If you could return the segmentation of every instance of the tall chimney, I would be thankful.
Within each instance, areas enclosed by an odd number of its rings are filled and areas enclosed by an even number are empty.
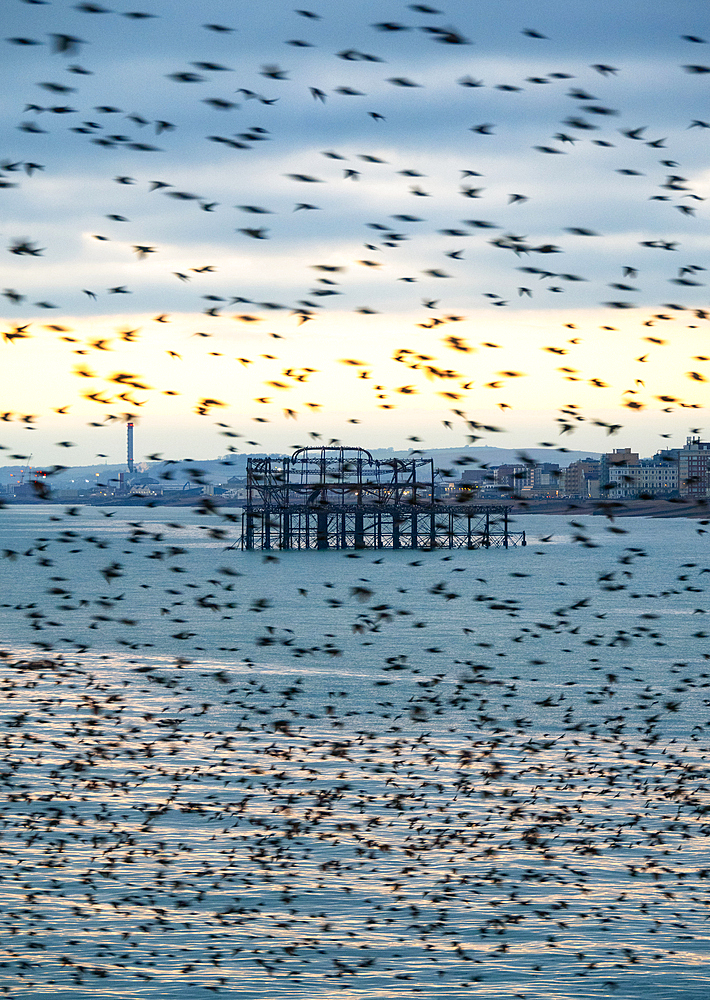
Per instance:
[[[134,473],[133,444],[133,430],[134,426],[132,422],[127,423],[127,463],[128,471],[130,474]]]

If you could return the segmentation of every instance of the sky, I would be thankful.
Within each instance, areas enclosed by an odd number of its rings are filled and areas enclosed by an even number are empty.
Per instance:
[[[335,441],[367,447],[538,446],[544,442],[594,452],[628,445],[646,455],[704,431],[708,368],[708,206],[710,194],[710,24],[701,4],[687,0],[572,5],[555,1],[429,4],[325,2],[297,11],[288,4],[123,0],[118,4],[4,0],[0,46],[0,199],[0,333],[0,464],[67,465],[122,459],[128,417],[137,423],[138,456],[211,457],[228,451],[277,451]]]

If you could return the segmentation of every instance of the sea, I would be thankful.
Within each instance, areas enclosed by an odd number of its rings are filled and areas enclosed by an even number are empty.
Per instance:
[[[0,511],[0,930],[0,995],[31,1000],[258,998],[458,998],[706,1000],[710,992],[710,786],[707,760],[710,722],[710,534],[699,520],[530,515],[517,517],[514,529],[527,532],[527,546],[497,549],[244,552],[235,513],[178,508],[12,505]]]

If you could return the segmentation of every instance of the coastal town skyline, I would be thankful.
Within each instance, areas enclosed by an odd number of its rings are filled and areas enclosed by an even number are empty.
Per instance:
[[[400,453],[391,448],[368,450],[334,441],[322,446],[314,444],[293,450],[290,456],[261,452],[243,453],[233,450],[214,459],[170,458],[155,454],[144,460],[134,460],[133,426],[128,426],[126,462],[109,462],[105,455],[103,465],[43,467],[39,465],[0,466],[0,497],[24,501],[118,500],[132,497],[185,499],[208,495],[239,502],[247,499],[246,486],[260,478],[250,479],[250,468],[264,459],[280,468],[279,462],[289,464],[298,456],[310,455],[317,466],[329,456],[339,454],[346,470],[356,452],[383,468],[422,459],[429,462],[436,490],[427,489],[427,501],[481,502],[492,499],[565,499],[597,501],[603,506],[606,500],[643,500],[685,498],[704,502],[710,491],[710,443],[689,435],[682,448],[668,446],[647,457],[627,446],[600,453],[575,452],[562,446],[557,448],[509,449],[485,447],[462,449],[411,449]]]

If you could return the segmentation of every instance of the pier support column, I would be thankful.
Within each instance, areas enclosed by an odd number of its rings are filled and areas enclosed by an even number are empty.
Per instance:
[[[266,510],[263,515],[263,548],[267,550],[271,550],[271,515],[270,511]]]
[[[365,548],[364,533],[364,515],[360,512],[356,512],[354,516],[354,549],[361,549]]]
[[[316,530],[317,548],[320,550],[324,550],[329,548],[328,530],[328,514],[324,512],[317,512],[317,532]]]

